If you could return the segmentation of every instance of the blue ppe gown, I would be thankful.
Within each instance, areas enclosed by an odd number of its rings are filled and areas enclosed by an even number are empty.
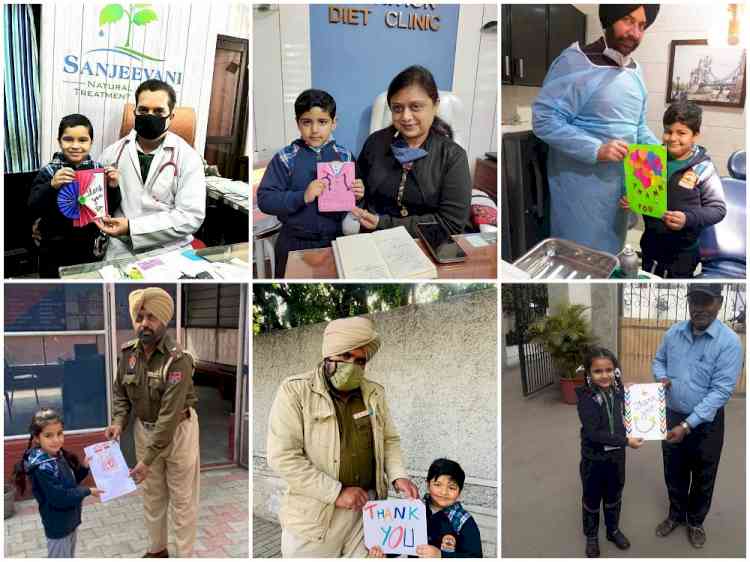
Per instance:
[[[624,171],[622,162],[597,162],[597,152],[601,145],[611,140],[620,139],[627,143],[662,144],[646,126],[647,91],[639,64],[632,68],[601,66],[592,63],[576,43],[562,52],[549,69],[541,90],[532,107],[534,134],[550,146],[547,168],[550,190],[551,236],[573,241],[595,249],[615,254],[623,248],[627,227],[627,213],[619,207],[618,200],[624,193]]]

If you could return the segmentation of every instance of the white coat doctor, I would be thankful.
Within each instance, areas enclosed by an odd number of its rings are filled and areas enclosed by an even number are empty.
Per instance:
[[[205,216],[206,188],[203,164],[199,154],[179,136],[168,131],[177,97],[171,86],[159,80],[150,80],[141,84],[136,91],[135,127],[128,135],[106,148],[100,158],[105,166],[113,166],[119,170],[122,196],[121,207],[109,218],[104,219],[98,225],[101,231],[112,236],[105,259],[118,258],[158,248],[177,248],[190,244],[194,233],[200,228]]]

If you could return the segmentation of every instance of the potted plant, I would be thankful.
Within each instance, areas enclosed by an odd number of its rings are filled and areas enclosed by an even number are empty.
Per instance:
[[[577,370],[582,365],[584,356],[587,350],[596,340],[591,331],[590,323],[583,316],[588,307],[579,304],[561,306],[551,314],[533,324],[529,329],[529,334],[533,341],[540,343],[550,355],[559,375],[563,402],[570,404],[576,404],[575,387],[583,384],[583,374]]]

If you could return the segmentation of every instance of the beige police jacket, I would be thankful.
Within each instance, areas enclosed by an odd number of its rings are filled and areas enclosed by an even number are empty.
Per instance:
[[[317,542],[324,542],[342,485],[338,479],[340,456],[340,439],[335,410],[320,368],[314,371],[290,377],[282,382],[271,408],[267,440],[267,456],[269,465],[284,479],[288,486],[283,498],[279,516],[282,526],[300,537]],[[379,499],[386,499],[389,484],[399,478],[409,478],[402,462],[400,438],[386,404],[384,387],[366,379],[361,384],[363,400],[368,409],[372,426],[375,450],[377,493]]]

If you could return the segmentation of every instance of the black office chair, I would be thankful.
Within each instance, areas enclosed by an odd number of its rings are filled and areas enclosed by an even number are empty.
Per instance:
[[[730,155],[727,165],[730,176],[736,179],[746,180],[746,154],[745,150],[738,150]]]
[[[8,412],[9,418],[12,422],[12,408],[15,391],[26,385],[29,380],[32,383],[37,407],[39,406],[38,387],[38,376],[33,373],[26,373],[15,375],[12,372],[12,368],[5,362],[4,389],[4,395]]]

